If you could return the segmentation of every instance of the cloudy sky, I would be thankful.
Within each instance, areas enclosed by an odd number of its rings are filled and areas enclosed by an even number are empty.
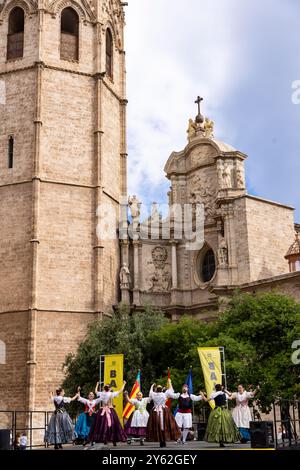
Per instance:
[[[300,105],[292,102],[293,82],[300,81],[300,0],[128,0],[126,39],[128,82],[129,192],[137,194],[145,201],[165,202],[169,184],[162,169],[172,150],[182,150],[186,144],[187,119],[196,115],[195,97],[199,94],[205,98],[202,107],[203,113],[215,121],[215,136],[249,155],[246,168],[249,193],[294,206],[297,210],[296,218],[300,223]]]

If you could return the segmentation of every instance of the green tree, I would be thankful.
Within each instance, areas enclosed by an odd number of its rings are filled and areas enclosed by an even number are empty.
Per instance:
[[[138,369],[142,370],[142,385],[144,390],[147,390],[153,377],[152,362],[148,363],[146,358],[150,356],[147,350],[149,346],[148,338],[152,331],[158,330],[168,321],[162,312],[150,306],[146,305],[143,312],[131,315],[127,306],[120,304],[118,310],[102,320],[94,322],[89,326],[88,332],[86,337],[80,345],[75,355],[68,355],[65,362],[64,366],[66,373],[66,377],[63,383],[64,388],[68,394],[73,394],[80,384],[83,396],[87,396],[88,392],[94,390],[96,382],[99,380],[99,363],[101,355],[123,353],[125,358],[124,369],[124,374],[128,383],[128,390],[133,385]],[[73,412],[77,409],[77,403],[72,406]]]

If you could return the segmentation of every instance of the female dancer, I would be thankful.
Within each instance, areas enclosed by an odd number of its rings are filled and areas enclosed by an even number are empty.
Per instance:
[[[215,386],[215,392],[212,393],[209,399],[204,396],[205,401],[210,401],[214,400],[215,404],[215,408],[210,413],[204,439],[208,442],[218,442],[221,447],[225,447],[223,443],[234,443],[240,440],[240,435],[233,420],[231,413],[226,407],[227,395],[220,383]]]
[[[88,399],[84,398],[80,396],[80,386],[78,389],[78,401],[84,404],[85,406],[84,412],[80,414],[76,423],[75,430],[76,438],[82,440],[83,440],[83,447],[89,442],[88,437],[91,429],[94,425],[96,414],[96,409],[97,403],[94,398],[95,396],[93,392],[88,393]]]
[[[151,387],[149,395],[150,399],[155,403],[150,415],[147,427],[148,440],[160,442],[160,447],[166,447],[166,441],[176,440],[180,438],[181,433],[170,410],[166,405],[168,398],[178,399],[180,394],[181,393],[175,393],[169,389],[164,392],[160,385],[156,386],[156,391],[154,392],[155,383]]]
[[[181,438],[176,442],[180,443],[185,444],[190,429],[193,427],[192,422],[192,408],[193,402],[198,402],[205,398],[204,394],[201,391],[199,396],[194,395],[189,393],[189,388],[187,384],[184,384],[182,388],[182,392],[179,396],[178,403],[178,410],[175,417],[176,422],[178,426],[181,431]]]
[[[113,442],[114,447],[116,443],[122,441],[126,441],[126,435],[120,423],[118,416],[113,407],[112,400],[123,392],[126,383],[125,380],[122,387],[119,391],[111,392],[111,388],[108,384],[104,386],[104,391],[96,393],[98,397],[95,401],[96,404],[102,402],[102,406],[96,416],[95,423],[89,434],[89,441],[99,443],[104,443],[105,445],[109,442]]]
[[[142,393],[138,392],[135,399],[130,399],[128,396],[128,392],[125,392],[126,401],[130,403],[135,406],[135,410],[132,416],[128,421],[125,426],[126,435],[130,438],[140,439],[140,445],[144,445],[144,441],[147,435],[147,426],[149,418],[149,414],[147,410],[147,404],[150,403],[151,399],[150,397],[144,398]]]
[[[62,449],[62,444],[67,443],[75,439],[74,427],[71,419],[65,408],[65,404],[69,403],[77,398],[79,394],[77,394],[72,398],[63,396],[66,394],[62,388],[57,388],[55,397],[51,392],[50,398],[53,402],[55,407],[55,411],[51,417],[47,430],[45,434],[45,441],[49,444],[54,444],[54,449]]]
[[[256,390],[248,392],[244,389],[243,385],[239,384],[237,393],[229,393],[228,399],[236,400],[236,405],[232,412],[232,416],[237,427],[241,435],[241,442],[244,443],[250,440],[250,433],[249,429],[251,425],[249,424],[252,419],[250,409],[248,403],[250,398],[254,398],[260,388],[258,386]]]

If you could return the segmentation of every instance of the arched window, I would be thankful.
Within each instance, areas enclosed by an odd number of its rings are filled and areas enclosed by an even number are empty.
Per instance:
[[[60,55],[61,59],[68,60],[78,61],[79,57],[79,19],[78,15],[74,9],[67,7],[62,11],[61,16],[61,38]]]
[[[106,73],[112,80],[113,76],[113,39],[112,34],[109,28],[106,31]]]
[[[9,16],[8,28],[7,51],[7,60],[9,60],[23,57],[24,41],[24,12],[22,8],[16,6],[11,12]]]
[[[0,364],[6,364],[6,347],[5,343],[1,340],[0,341]]]
[[[214,253],[212,249],[209,249],[205,254],[203,258],[201,270],[202,272],[202,277],[204,282],[209,282],[213,277],[215,273],[216,267],[215,258]]]
[[[210,282],[214,278],[217,268],[215,255],[214,251],[208,243],[205,243],[204,246],[199,253],[196,259],[196,267],[195,265],[198,280],[200,281],[201,286],[205,285]]]

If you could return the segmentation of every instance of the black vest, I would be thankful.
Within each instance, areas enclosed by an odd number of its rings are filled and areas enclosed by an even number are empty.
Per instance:
[[[185,398],[184,399],[181,395],[178,400],[179,410],[184,410],[191,409],[192,407],[192,400],[189,396]]]

